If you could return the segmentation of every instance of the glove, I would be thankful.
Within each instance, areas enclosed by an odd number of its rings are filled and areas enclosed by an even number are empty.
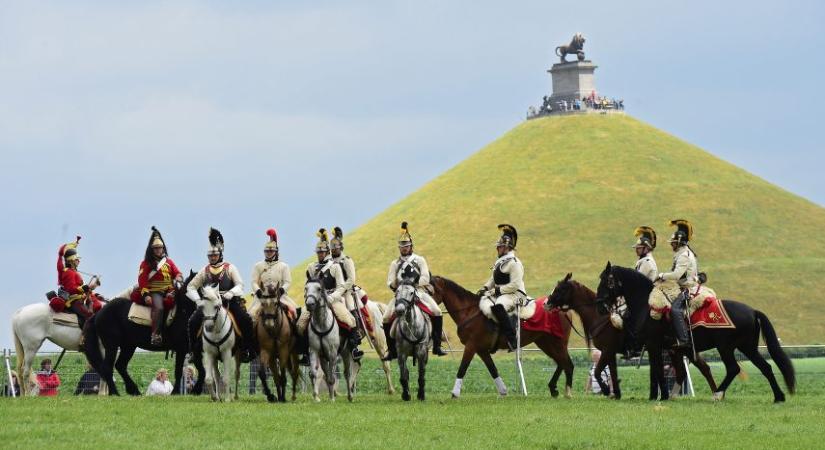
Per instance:
[[[87,293],[92,289],[89,287],[90,286],[85,284],[81,286],[80,289],[83,293]]]
[[[222,295],[223,299],[227,300],[227,301],[231,300],[234,296],[229,290]]]
[[[259,298],[261,298],[263,297],[263,293],[262,289],[258,288],[255,292],[255,296]]]
[[[484,295],[486,292],[487,291],[485,287],[483,287],[477,291],[476,294],[477,295],[481,297],[484,296]]]

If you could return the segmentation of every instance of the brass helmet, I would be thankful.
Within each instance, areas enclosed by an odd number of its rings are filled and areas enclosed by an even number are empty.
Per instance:
[[[223,259],[224,241],[223,237],[219,230],[210,227],[209,234],[209,240],[210,244],[207,253],[208,256],[217,255],[221,256],[219,261]]]
[[[343,240],[343,233],[340,227],[337,226],[333,228],[333,237],[330,242],[330,248],[334,250],[335,249],[342,250],[344,249]]]
[[[401,224],[401,233],[398,240],[398,247],[400,248],[414,245],[413,244],[413,240],[411,235],[408,229],[408,224],[405,220]]]
[[[80,236],[76,236],[76,241],[65,244],[63,254],[63,258],[66,263],[78,260],[80,258],[76,249],[78,245],[81,238]]]
[[[668,224],[677,228],[668,242],[676,243],[680,246],[687,245],[692,238],[693,234],[693,226],[688,220],[682,219],[674,219]]]
[[[322,228],[315,234],[320,238],[315,247],[315,253],[322,252],[330,252],[327,229]]]
[[[516,229],[512,225],[506,224],[499,224],[498,229],[503,233],[499,239],[496,243],[496,247],[503,246],[509,247],[511,249],[516,249],[517,239],[518,235]]]
[[[269,228],[266,232],[269,238],[267,240],[264,247],[264,250],[272,250],[279,251],[278,245],[277,232],[274,228]]]
[[[631,247],[635,248],[640,247],[645,247],[653,251],[656,247],[657,241],[657,237],[656,233],[653,228],[646,226],[640,226],[636,228],[634,233],[637,239],[636,243]]]
[[[153,251],[153,248],[163,248],[163,255],[169,254],[167,248],[159,230],[154,226],[151,227],[152,233],[149,242],[147,246],[144,260],[151,265],[155,259]]]

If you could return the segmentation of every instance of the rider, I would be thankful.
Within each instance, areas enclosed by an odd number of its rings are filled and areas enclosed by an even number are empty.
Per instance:
[[[354,293],[355,283],[357,279],[355,263],[351,257],[344,254],[343,233],[341,228],[337,226],[333,228],[333,237],[330,242],[331,257],[334,263],[340,266],[344,280],[344,298],[347,309],[356,321],[358,329],[363,329],[367,334],[366,324],[362,323],[360,315],[357,309],[360,305],[356,305],[356,297]]]
[[[339,322],[345,324],[348,329],[348,338],[352,347],[352,355],[358,361],[364,354],[358,347],[362,340],[354,318],[345,305],[344,295],[346,291],[346,287],[341,265],[335,263],[329,255],[330,251],[327,230],[322,228],[317,233],[319,240],[315,247],[317,262],[308,264],[306,274],[308,281],[319,281],[323,286],[329,298],[332,311]],[[298,320],[298,330],[300,334],[305,334],[311,317],[309,311],[304,308]]]
[[[387,285],[394,293],[400,281],[405,278],[411,278],[415,284],[419,301],[432,312],[432,329],[433,355],[442,356],[447,354],[441,347],[441,342],[443,331],[443,319],[441,311],[437,303],[431,298],[430,272],[425,258],[413,252],[413,241],[406,222],[401,223],[401,234],[398,241],[399,257],[391,262],[388,273]],[[395,298],[390,300],[383,317],[383,326],[388,345],[388,354],[383,360],[388,361],[397,357],[397,350],[395,342],[390,333],[395,311]]]
[[[255,296],[259,299],[277,298],[279,303],[287,309],[290,322],[294,323],[299,311],[297,304],[286,294],[291,284],[291,274],[289,266],[285,262],[279,261],[279,252],[276,229],[271,228],[266,232],[269,237],[264,247],[264,260],[255,264],[252,271],[252,290]],[[301,356],[299,362],[303,365],[309,365],[307,337],[298,335],[296,341],[296,350]],[[276,288],[276,292],[270,292],[269,286]]]
[[[93,307],[86,307],[86,297],[92,293],[92,291],[100,285],[99,277],[93,277],[91,283],[85,284],[81,275],[77,270],[81,260],[76,249],[79,243],[80,237],[78,235],[75,242],[71,242],[63,245],[59,248],[57,263],[58,281],[60,296],[65,299],[66,307],[77,315],[79,328],[83,329],[87,319],[92,316],[94,312]]]
[[[659,273],[656,280],[668,283],[678,283],[680,292],[671,303],[671,315],[676,341],[675,348],[685,348],[690,346],[687,323],[685,319],[685,311],[690,289],[698,285],[698,266],[696,256],[688,244],[692,238],[693,232],[692,224],[688,221],[683,219],[671,220],[670,225],[678,228],[671,237],[669,241],[674,252],[672,268],[670,272]]]
[[[216,285],[222,298],[222,302],[234,318],[242,334],[241,353],[241,361],[246,362],[252,361],[257,353],[257,347],[252,320],[243,305],[243,281],[237,268],[233,265],[224,261],[223,255],[224,247],[224,240],[222,234],[216,229],[210,228],[208,237],[210,243],[207,253],[209,263],[188,283],[186,296],[195,301],[200,300],[199,289],[206,285]],[[198,308],[191,316],[188,324],[190,336],[190,348],[194,343],[194,338],[202,325],[204,317],[202,310]]]
[[[493,267],[491,277],[477,293],[481,298],[479,305],[481,312],[487,317],[497,321],[502,332],[506,338],[511,349],[516,349],[517,343],[515,332],[509,319],[509,314],[514,312],[516,303],[522,301],[527,298],[523,280],[524,268],[522,262],[514,255],[517,242],[517,230],[510,224],[499,224],[498,229],[502,231],[502,235],[496,244],[498,258]]]
[[[634,269],[639,272],[652,281],[655,281],[658,275],[658,269],[653,255],[653,251],[656,247],[657,237],[654,229],[647,226],[641,226],[636,228],[634,233],[637,239],[633,247],[638,258]],[[642,343],[639,338],[644,322],[646,315],[640,312],[635,315],[630,314],[629,326],[627,327],[626,346],[626,358],[632,358],[641,356],[641,349]]]
[[[159,231],[153,225],[151,236],[146,250],[144,259],[140,264],[137,289],[132,293],[132,301],[151,307],[151,345],[156,346],[162,345],[162,325],[164,305],[164,299],[168,297],[174,302],[174,289],[182,287],[183,278],[175,263],[167,255],[167,249]]]

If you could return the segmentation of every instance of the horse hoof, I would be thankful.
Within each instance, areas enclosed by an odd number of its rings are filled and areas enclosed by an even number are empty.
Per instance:
[[[571,399],[573,398],[572,394],[568,393],[567,393],[564,395],[565,399]]]
[[[550,392],[552,398],[557,398],[559,395],[559,391],[554,389],[551,389]]]
[[[411,400],[411,396],[407,393],[402,393],[402,400],[405,401],[409,401]]]
[[[783,396],[779,397],[776,397],[774,400],[774,404],[783,403],[785,402],[785,397]]]
[[[713,394],[713,400],[716,401],[720,401],[724,399],[724,391],[718,391]]]
[[[271,395],[267,395],[267,401],[270,403],[275,403],[276,399],[274,395],[270,394]]]

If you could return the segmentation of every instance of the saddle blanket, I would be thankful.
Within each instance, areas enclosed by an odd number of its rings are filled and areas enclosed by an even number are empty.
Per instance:
[[[556,308],[550,311],[545,311],[544,304],[547,300],[547,296],[538,298],[534,302],[535,310],[530,318],[526,319],[522,318],[521,323],[521,327],[526,330],[547,333],[560,338],[564,337],[560,314],[560,310]]]
[[[136,324],[144,326],[151,326],[151,308],[147,306],[138,304],[133,302],[128,313],[128,320]],[[165,324],[166,326],[170,326],[175,316],[176,308],[174,305],[168,312]]]
[[[53,314],[52,319],[53,323],[64,326],[79,328],[77,315],[73,313],[69,313],[57,312]]]
[[[691,314],[690,322],[692,330],[698,327],[713,328],[728,328],[733,329],[735,326],[727,313],[721,300],[714,297],[705,297],[704,304]]]

